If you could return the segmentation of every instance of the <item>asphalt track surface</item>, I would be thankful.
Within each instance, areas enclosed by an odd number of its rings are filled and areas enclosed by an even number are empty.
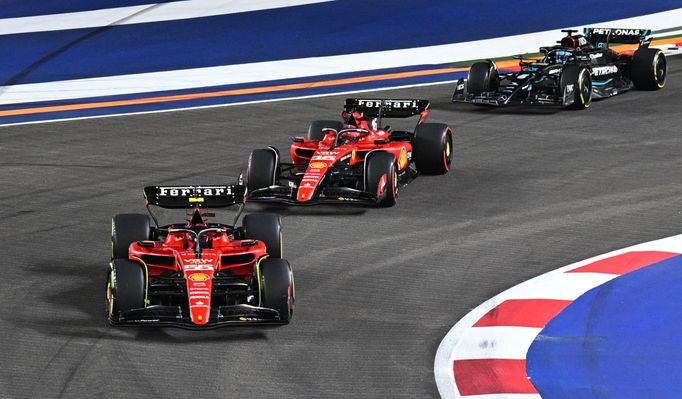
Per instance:
[[[291,135],[303,130],[311,119],[337,118],[344,96],[189,111],[0,128],[1,229],[0,234],[0,398],[158,398],[173,397],[234,398],[438,397],[432,371],[436,348],[450,327],[473,307],[510,286],[557,267],[618,248],[679,233],[682,204],[682,106],[682,58],[672,59],[668,85],[662,92],[632,92],[596,103],[586,112],[518,110],[489,110],[449,104],[452,84],[381,92],[376,97],[424,97],[433,100],[431,120],[447,122],[454,128],[455,156],[450,175],[420,178],[400,193],[399,204],[393,209],[333,208],[283,208],[286,256],[294,267],[298,299],[292,325],[275,329],[226,329],[201,332],[172,329],[114,329],[104,325],[104,275],[109,254],[110,217],[116,213],[144,211],[140,190],[145,184],[233,182],[252,149],[271,144],[286,150]]]

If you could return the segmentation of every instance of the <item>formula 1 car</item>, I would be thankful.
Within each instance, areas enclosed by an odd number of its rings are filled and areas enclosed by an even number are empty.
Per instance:
[[[244,216],[241,227],[235,226],[243,209],[244,187],[239,185],[215,186],[145,186],[144,193],[149,214],[118,214],[112,220],[112,257],[107,275],[106,292],[106,311],[109,323],[114,326],[137,325],[173,326],[192,329],[198,329],[247,324],[288,324],[292,316],[295,293],[292,271],[288,262],[282,258],[280,217],[273,214],[251,214]],[[151,209],[151,205],[169,209],[186,209],[187,222],[161,226]],[[242,203],[233,224],[209,223],[206,219],[216,214],[205,212],[206,208],[223,208]]]
[[[652,39],[647,37],[651,31],[644,29],[584,28],[584,35],[574,35],[575,30],[563,30],[567,35],[560,40],[558,45],[539,48],[545,56],[539,61],[526,60],[518,56],[521,71],[499,75],[494,61],[479,62],[472,65],[467,78],[458,81],[452,98],[452,102],[465,102],[481,105],[499,106],[510,105],[554,105],[572,109],[584,109],[590,106],[592,99],[606,98],[636,88],[640,90],[658,90],[664,88],[667,66],[665,56],[661,49],[649,48]],[[619,53],[608,47],[615,43],[640,45],[635,51]]]
[[[275,202],[304,205],[326,203],[345,203],[387,207],[395,204],[399,189],[406,185],[420,174],[445,174],[449,171],[452,155],[452,136],[450,128],[444,123],[424,123],[429,113],[429,100],[351,99],[346,99],[343,115],[343,121],[323,120],[314,121],[309,125],[307,137],[293,137],[290,152],[292,163],[283,163],[278,150],[273,147],[254,150],[250,155],[245,178],[248,201]],[[389,126],[381,126],[383,118],[407,118],[420,116],[414,132],[392,130]]]

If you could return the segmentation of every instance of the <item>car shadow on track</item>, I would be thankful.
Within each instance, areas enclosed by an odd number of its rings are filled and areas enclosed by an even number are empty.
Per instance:
[[[370,209],[366,206],[341,204],[339,205],[329,205],[325,204],[321,205],[302,206],[281,204],[256,204],[245,213],[262,212],[276,213],[284,217],[301,215],[302,216],[362,216]]]
[[[465,104],[460,103],[456,104],[446,101],[435,101],[431,103],[430,110],[449,111],[453,111],[468,112],[476,114],[504,114],[527,115],[552,115],[564,111],[569,111],[557,106],[527,106],[515,105],[503,107],[487,106],[483,105]]]
[[[173,328],[143,327],[111,327],[106,320],[104,305],[106,262],[96,265],[59,260],[34,265],[29,271],[40,281],[45,282],[47,286],[35,290],[36,294],[33,298],[33,304],[13,312],[12,317],[8,322],[13,323],[19,328],[33,329],[47,336],[61,336],[103,339],[165,342],[247,341],[268,339],[265,329],[253,327],[222,328],[202,331]]]

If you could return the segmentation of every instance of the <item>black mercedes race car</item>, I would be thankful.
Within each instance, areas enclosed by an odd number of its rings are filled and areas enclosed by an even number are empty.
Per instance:
[[[573,109],[584,109],[590,106],[592,99],[606,98],[627,91],[634,87],[641,90],[658,90],[664,88],[667,66],[665,57],[661,49],[650,48],[649,30],[640,29],[584,28],[584,35],[574,35],[575,30],[561,30],[567,34],[555,46],[539,48],[544,57],[540,60],[525,60],[519,56],[520,71],[499,75],[496,65],[493,61],[478,62],[472,65],[467,79],[459,79],[451,101],[494,106],[515,105],[553,105]],[[614,43],[625,44],[640,44],[635,51],[619,53],[608,47]]]

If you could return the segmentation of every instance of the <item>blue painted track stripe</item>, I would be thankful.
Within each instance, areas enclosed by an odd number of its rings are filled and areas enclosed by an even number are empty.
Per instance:
[[[213,17],[101,28],[0,36],[0,52],[12,55],[4,59],[0,79],[4,85],[130,74],[211,66],[367,52],[461,42],[555,29],[603,20],[611,20],[678,8],[680,0],[663,0],[653,3],[625,0],[616,9],[609,3],[595,3],[589,0],[577,0],[567,9],[557,14],[555,3],[522,0],[514,4],[515,13],[491,0],[467,0],[455,3],[449,0],[435,0],[417,7],[410,2],[345,0],[344,1]],[[583,9],[590,9],[588,18]]]
[[[76,12],[102,9],[160,3],[167,3],[172,1],[144,0],[43,0],[3,0],[0,10],[0,18],[10,18],[41,15]]]
[[[91,109],[9,116],[0,117],[0,125],[60,119],[91,117],[129,113],[150,112],[227,105],[301,97],[331,95],[344,92],[361,91],[422,84],[429,84],[458,79],[465,76],[467,72],[454,72],[451,73],[396,79],[330,86],[313,86],[302,89],[219,97],[203,98],[180,101],[163,102]],[[40,105],[79,104],[84,104],[89,102],[93,99],[85,99],[81,101],[65,101],[44,103]],[[100,98],[96,100],[107,101],[131,99],[139,98],[139,96],[114,96]],[[217,90],[230,90],[254,87],[253,85],[234,85],[211,88]],[[164,95],[200,93],[199,89],[182,91],[158,93]],[[301,79],[274,82],[261,82],[259,86],[276,83],[281,84],[289,84],[301,82]],[[3,107],[0,109],[17,109],[17,107]]]

